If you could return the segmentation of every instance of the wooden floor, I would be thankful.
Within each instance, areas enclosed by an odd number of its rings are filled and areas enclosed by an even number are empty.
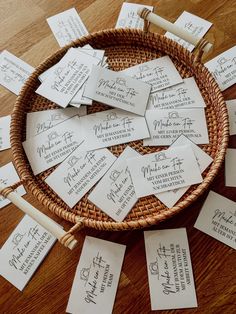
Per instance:
[[[146,266],[143,234],[143,230],[128,232],[103,232],[85,229],[78,234],[79,245],[74,251],[70,252],[57,243],[50,252],[22,293],[4,279],[0,277],[0,313],[14,314],[19,313],[25,314],[64,313],[66,308],[75,272],[85,235],[93,236],[127,245],[126,253],[119,286],[114,307],[114,313],[147,313],[151,312]],[[123,0],[82,0],[78,1],[66,0],[0,0],[0,50],[6,49],[35,67],[47,57],[60,48],[46,22],[46,18],[72,7],[76,8],[85,24],[90,32],[114,27]],[[217,313],[222,314],[236,312],[236,275],[235,271],[236,259],[234,250],[193,228],[194,223],[206,196],[206,193],[194,204],[175,217],[153,229],[157,229],[186,227],[188,235],[195,280],[199,308],[173,311],[159,311],[159,313]],[[214,45],[213,51],[204,60],[208,60],[236,44],[236,1],[232,0],[172,0],[148,1],[135,1],[151,5],[156,5],[155,11],[160,15],[174,22],[177,17],[185,10],[202,17],[212,22],[213,26],[206,36]],[[0,246],[4,243],[23,215],[15,206],[11,205],[0,210]],[[16,96],[0,86],[0,116],[10,114],[13,108]],[[210,189],[236,201],[236,189],[224,187],[224,172],[223,167]],[[66,230],[70,227],[68,223],[59,219],[44,209],[28,194],[25,198],[64,226]],[[11,160],[11,151],[0,152],[0,167]],[[236,85],[223,92],[226,100],[236,98]],[[230,138],[230,147],[236,148],[236,136]]]

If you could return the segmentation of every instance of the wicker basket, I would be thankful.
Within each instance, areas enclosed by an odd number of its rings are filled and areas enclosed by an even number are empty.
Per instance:
[[[113,29],[101,31],[87,36],[59,50],[41,64],[37,68],[27,81],[17,99],[12,116],[11,129],[11,143],[14,163],[21,180],[27,190],[35,196],[44,206],[57,215],[77,225],[107,230],[125,230],[145,227],[156,224],[176,214],[196,200],[209,186],[219,170],[223,162],[228,142],[228,115],[223,97],[213,77],[200,61],[201,52],[197,56],[189,52],[173,41],[160,35],[136,30]],[[173,208],[166,208],[155,196],[141,197],[123,222],[115,222],[99,209],[87,200],[87,193],[72,210],[51,190],[43,180],[52,172],[52,168],[36,176],[33,174],[21,143],[25,140],[26,122],[26,114],[29,112],[55,108],[59,108],[55,104],[35,93],[39,83],[38,76],[47,69],[59,61],[70,47],[82,46],[88,43],[99,49],[105,49],[110,68],[116,71],[163,56],[167,55],[172,59],[182,78],[194,76],[207,106],[206,113],[210,145],[202,145],[203,150],[211,156],[214,161],[203,174],[204,181],[200,184],[192,186],[183,196]],[[142,141],[136,141],[128,144],[139,152],[145,154],[159,151],[167,147],[142,147]],[[88,109],[89,113],[105,110],[110,107],[96,103]],[[123,144],[109,148],[117,157],[127,145]]]

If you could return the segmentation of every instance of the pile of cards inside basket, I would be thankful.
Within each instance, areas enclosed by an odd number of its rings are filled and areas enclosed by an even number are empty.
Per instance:
[[[201,173],[212,163],[212,158],[197,145],[209,143],[205,111],[205,102],[193,76],[183,80],[168,55],[117,72],[107,69],[108,65],[105,51],[94,49],[88,45],[81,48],[70,48],[59,62],[38,77],[41,84],[35,92],[63,108],[27,113],[27,137],[23,146],[33,172],[36,175],[58,164],[45,181],[69,207],[75,206],[88,191],[88,200],[116,221],[123,221],[140,196],[154,195],[168,207],[173,207],[191,185],[200,183],[203,179]],[[143,139],[143,146],[167,146],[166,150],[142,155],[132,147],[131,142]],[[111,109],[87,115],[87,106],[93,106],[92,100],[111,106]],[[117,158],[108,148],[112,146],[126,143],[124,151]]]

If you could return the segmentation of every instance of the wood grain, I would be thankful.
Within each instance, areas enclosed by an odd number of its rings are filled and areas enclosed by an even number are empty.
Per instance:
[[[100,232],[95,230],[87,229],[78,233],[79,246],[71,252],[64,248],[57,242],[22,293],[4,279],[0,277],[0,312],[9,314],[32,313],[65,313],[71,287],[85,236],[88,235],[124,244],[127,248],[113,313],[151,313],[144,244],[143,230],[123,232]],[[82,0],[78,1],[66,0],[0,0],[0,50],[6,49],[35,67],[47,57],[56,51],[59,47],[46,22],[46,18],[75,6],[90,33],[103,29],[114,27],[123,1],[117,0]],[[188,235],[197,294],[198,308],[182,310],[158,311],[158,313],[211,313],[218,314],[235,312],[236,304],[236,281],[235,270],[236,258],[234,250],[193,228],[195,222],[207,194],[204,194],[199,200],[175,217],[151,229],[160,229],[186,227]],[[205,62],[234,45],[236,36],[236,2],[232,0],[194,0],[190,1],[182,0],[161,0],[157,2],[147,0],[135,2],[156,6],[155,12],[173,22],[185,10],[211,21],[214,25],[205,37],[214,44],[213,50],[204,58]],[[15,206],[9,205],[0,211],[0,246],[4,243],[23,215]],[[232,200],[236,201],[236,188],[225,187],[224,178],[224,168],[222,168],[212,185],[211,189]],[[13,108],[16,96],[0,86],[0,116],[10,114]],[[70,228],[70,224],[54,216],[43,208],[30,194],[25,198],[56,221],[62,224],[66,230]],[[0,153],[0,166],[12,160],[11,149]],[[236,98],[236,85],[223,92],[226,100]],[[229,147],[236,148],[236,135],[230,138]],[[152,26],[151,30],[163,33],[160,29]]]

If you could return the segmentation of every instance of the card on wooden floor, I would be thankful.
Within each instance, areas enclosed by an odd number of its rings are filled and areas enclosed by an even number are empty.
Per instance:
[[[156,146],[171,145],[175,139],[177,139],[182,133],[186,136],[196,144],[205,144],[209,143],[208,132],[206,120],[205,113],[204,109],[200,108],[195,109],[162,109],[146,110],[146,119],[150,133],[151,137],[143,141],[144,146]]]
[[[140,81],[132,78],[119,72],[112,71],[98,66],[93,66],[91,74],[87,82],[86,87],[84,92],[84,96],[111,106],[117,108],[118,108],[140,115],[144,116],[148,101],[150,93],[151,87],[150,85]]]
[[[180,146],[178,147],[170,148],[157,153],[153,153],[138,157],[127,159],[127,163],[135,189],[136,196],[140,197],[163,192],[202,182],[202,177],[194,154],[191,146]]]
[[[56,240],[57,239],[47,231],[30,217],[25,215],[12,233],[2,247],[0,251],[0,257],[1,261],[0,268],[0,275],[2,276],[18,289],[22,291],[49,251],[52,247]]]
[[[11,147],[10,140],[10,129],[11,117],[9,114],[8,116],[0,117],[0,151],[7,149],[8,149]]]
[[[18,58],[9,52],[5,50],[1,52],[0,57],[0,84],[15,94],[18,95],[21,89],[25,82],[34,70],[34,68],[22,60]]]
[[[88,31],[85,26],[75,8],[71,8],[71,9],[65,11],[51,17],[47,19],[47,23],[48,23],[60,47],[62,47],[79,38],[88,34]]]
[[[96,314],[111,314],[115,299],[125,252],[126,246],[119,244],[91,237],[86,236],[73,283],[66,312],[71,313]]]
[[[0,184],[4,185],[7,187],[12,185],[20,181],[20,179],[14,167],[12,162],[9,163],[1,167],[0,168]],[[1,195],[0,196],[0,208],[2,208],[7,205],[10,204],[10,200],[9,200]],[[25,195],[26,193],[26,192],[23,186],[21,184],[15,191],[21,196]]]
[[[149,131],[144,117],[133,114],[122,110],[116,109],[113,109],[105,111],[96,113],[81,117],[80,120],[80,124],[83,131],[86,135],[86,149],[89,150],[101,148],[126,143],[137,140],[150,137]]]
[[[194,78],[190,76],[190,78],[183,79],[183,83],[178,84],[168,88],[155,92],[150,95],[148,104],[147,109],[167,109],[190,108],[199,108],[206,107],[206,105],[199,89]]]
[[[178,18],[175,22],[174,24],[182,28],[186,31],[195,36],[199,38],[201,38],[205,35],[212,25],[212,23],[188,12],[184,11]],[[177,42],[191,52],[195,47],[191,44],[176,36],[171,33],[167,32],[165,36]]]
[[[153,6],[149,6],[144,4],[143,5],[134,3],[126,3],[125,1],[122,5],[115,28],[128,28],[143,29],[144,24],[144,20],[137,14],[138,9],[142,8],[146,8],[150,10],[151,11],[153,11]]]
[[[152,86],[151,93],[153,93],[157,91],[183,82],[183,81],[173,62],[172,61],[169,56],[166,56],[156,59],[140,64],[134,66],[121,71],[119,72],[132,77],[142,81],[151,85]]]
[[[186,230],[185,228],[181,228],[177,229],[169,229],[163,230],[145,231],[144,234],[146,257],[151,304],[151,309],[154,310],[179,309],[197,307],[197,301],[190,254]]]
[[[88,152],[81,152],[76,150],[61,164],[47,177],[45,181],[60,197],[66,204],[72,208],[89,190],[92,186],[96,184],[100,179],[107,171],[115,161],[116,157],[107,149],[106,148],[102,149]]]
[[[29,138],[29,139],[22,143],[26,154],[31,166],[32,170],[35,175],[56,165],[62,161],[75,149],[82,146],[84,141],[84,136],[82,132],[80,127],[79,118],[75,116],[57,125],[52,128],[45,131],[34,137]]]
[[[199,147],[191,141],[185,136],[181,135],[171,146],[170,148],[172,148],[184,145],[189,145],[191,146],[197,161],[201,173],[212,163],[213,159]],[[184,194],[189,188],[191,186],[187,186],[181,188],[168,191],[157,194],[155,194],[156,197],[169,208],[173,207],[175,204]]]
[[[211,73],[215,79],[219,86],[222,91],[223,91],[231,86],[236,83],[236,45],[228,50],[222,53],[206,63],[205,64],[205,65]]]
[[[236,187],[236,169],[235,165],[236,157],[236,149],[232,148],[228,148],[226,152],[225,161],[225,185],[231,187]]]
[[[232,100],[230,100],[226,101],[227,108],[229,117],[229,121],[230,135],[236,135],[236,99]]]
[[[203,232],[218,240],[223,243],[235,249],[236,249],[236,203],[212,191],[210,191],[206,200],[196,221],[194,227]]]
[[[140,154],[129,146],[128,145],[122,153],[114,163],[101,180],[89,195],[88,200],[92,202],[108,215],[116,221],[123,221],[126,216],[138,199],[137,199],[134,188],[126,161],[129,158],[139,156]]]

